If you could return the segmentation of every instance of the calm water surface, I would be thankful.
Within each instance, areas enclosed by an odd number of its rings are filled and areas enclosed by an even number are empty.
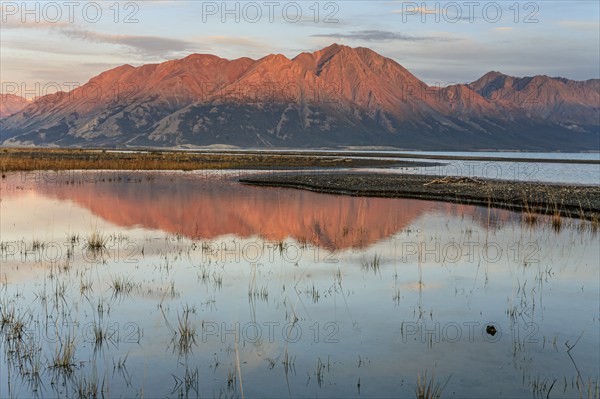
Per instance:
[[[450,161],[431,160],[442,164],[437,166],[429,167],[403,168],[391,168],[386,170],[387,173],[413,173],[443,176],[464,176],[474,178],[484,178],[505,180],[521,182],[537,182],[594,185],[600,185],[600,164],[566,164],[560,163],[526,162],[481,161],[454,160]],[[417,158],[412,160],[419,161]]]
[[[403,173],[422,174],[441,176],[464,176],[474,178],[485,178],[515,181],[557,183],[595,185],[600,185],[600,164],[581,164],[534,162],[517,162],[496,160],[490,161],[477,161],[456,159],[452,160],[430,160],[440,165],[429,167],[389,168],[384,170],[364,169],[365,172]],[[427,155],[445,155],[458,157],[467,156],[493,157],[498,159],[507,158],[547,159],[560,160],[575,160],[600,161],[600,153],[540,153],[506,152],[388,152],[393,153]],[[427,159],[408,158],[404,160],[421,162]]]
[[[411,152],[397,151],[368,151],[372,159],[389,159],[403,161],[425,162],[429,161],[437,164],[436,166],[420,167],[381,168],[373,169],[368,168],[352,169],[341,169],[344,171],[370,173],[423,174],[441,176],[463,176],[475,178],[485,178],[515,181],[557,183],[595,185],[600,185],[600,153],[541,153],[519,152],[427,152],[415,151]],[[502,161],[502,158],[539,159],[593,161],[597,163],[578,164],[543,162],[522,162]],[[420,156],[426,155],[448,156],[457,157],[458,159],[445,160],[421,158],[410,158],[412,154]],[[483,161],[464,160],[459,157],[472,157],[475,156],[496,158],[495,160]],[[389,154],[401,154],[409,157],[407,158],[390,158]],[[332,151],[326,150],[319,151],[311,150],[304,150],[308,152],[315,152],[326,154]],[[365,151],[343,151],[350,154],[354,153],[359,154]],[[269,150],[269,152],[277,152],[277,150]],[[301,150],[294,150],[298,152],[304,152]]]
[[[59,174],[37,172],[31,175],[11,174],[2,180],[0,302],[3,323],[0,335],[0,397],[78,397],[104,392],[106,397],[414,397],[419,374],[443,386],[442,397],[597,397],[599,373],[600,243],[592,227],[566,218],[558,230],[541,217],[534,226],[522,224],[520,215],[502,210],[406,199],[354,198],[291,190],[241,186],[225,175],[210,173],[67,172]],[[105,248],[95,249],[89,245],[93,232],[99,232]]]

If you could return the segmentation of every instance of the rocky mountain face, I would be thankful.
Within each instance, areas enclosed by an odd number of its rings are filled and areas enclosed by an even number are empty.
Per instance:
[[[32,102],[19,96],[12,94],[0,94],[0,118],[4,118],[16,113],[24,108]]]
[[[72,91],[44,96],[12,115],[0,121],[1,141],[6,145],[26,144],[101,147],[181,146],[186,147],[220,144],[247,147],[303,147],[390,146],[407,149],[442,150],[508,149],[525,150],[598,150],[600,146],[600,79],[581,82],[543,76],[516,78],[492,71],[475,82],[439,88],[427,85],[397,63],[366,48],[352,48],[335,44],[313,53],[303,53],[290,60],[282,55],[269,55],[258,60],[243,58],[231,61],[211,55],[194,54],[183,59],[135,67],[126,65],[104,72]]]

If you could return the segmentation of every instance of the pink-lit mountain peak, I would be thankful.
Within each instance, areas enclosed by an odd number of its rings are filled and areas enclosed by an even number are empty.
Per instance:
[[[471,148],[540,149],[549,148],[565,150],[575,142],[584,150],[597,145],[600,105],[600,81],[596,79],[582,82],[540,75],[523,78],[512,77],[496,71],[489,72],[473,83],[452,85],[444,88],[430,87],[397,62],[366,48],[334,44],[313,52],[304,52],[290,59],[281,54],[271,54],[258,59],[242,58],[231,60],[208,54],[193,54],[181,59],[139,66],[123,65],[100,74],[67,95],[53,95],[42,97],[21,109],[11,109],[11,116],[2,121],[4,143],[103,145],[203,145],[218,144],[264,146],[300,146],[389,145],[413,149]],[[571,140],[573,132],[579,134],[576,141]]]

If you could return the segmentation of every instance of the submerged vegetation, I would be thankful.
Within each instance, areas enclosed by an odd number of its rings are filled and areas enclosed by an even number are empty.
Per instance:
[[[100,252],[106,249],[106,245],[108,238],[98,231],[94,231],[87,239],[86,248],[93,252]],[[70,243],[74,243],[72,236],[70,239]]]
[[[370,258],[366,258],[362,260],[361,261],[361,266],[363,270],[368,271],[372,271],[376,274],[378,273],[380,269],[381,255],[377,254],[375,254]]]
[[[422,374],[424,375],[419,374],[417,379],[416,396],[417,399],[438,399],[442,397],[442,393],[448,382],[450,378],[442,385],[438,382],[435,382],[433,375],[429,380],[427,377],[427,370]]]
[[[0,392],[7,397],[47,396],[66,397],[142,397],[151,394],[168,397],[259,397],[271,394],[294,397],[378,397],[385,393],[399,397],[435,398],[457,396],[598,397],[597,333],[599,319],[588,315],[597,313],[597,219],[569,219],[557,214],[503,212],[494,216],[489,208],[437,205],[415,211],[400,200],[390,200],[401,215],[414,212],[415,219],[402,219],[390,229],[377,225],[367,229],[365,207],[380,205],[357,200],[350,205],[358,220],[339,225],[322,223],[338,211],[312,213],[297,238],[292,233],[255,235],[248,231],[248,219],[234,218],[244,235],[220,229],[218,238],[202,237],[202,225],[193,236],[180,225],[161,231],[162,226],[89,229],[97,220],[80,220],[59,233],[60,246],[69,252],[58,260],[49,255],[55,244],[43,228],[54,215],[30,215],[31,236],[10,231],[0,244]],[[271,208],[264,221],[279,217],[292,226],[288,213]],[[199,215],[186,215],[185,222],[193,225],[203,222]],[[288,193],[272,189],[278,205]],[[301,199],[321,201],[318,195]],[[564,302],[575,311],[564,312]],[[230,219],[224,212],[218,221]],[[248,209],[256,205],[250,197]],[[502,363],[502,374],[494,374]]]
[[[6,282],[0,288],[0,340],[4,364],[12,370],[11,378],[21,378],[36,386],[47,384],[46,369],[54,387],[54,381],[65,380],[70,393],[64,396],[99,397],[110,392],[130,392],[136,382],[126,365],[129,355],[147,347],[149,338],[141,330],[141,325],[151,334],[163,334],[150,310],[150,324],[144,322],[147,314],[130,314],[128,318],[137,322],[118,325],[115,320],[123,315],[119,309],[135,303],[134,295],[143,298],[155,298],[153,308],[158,309],[171,338],[165,341],[150,339],[150,346],[161,342],[176,354],[173,392],[182,395],[200,396],[207,382],[202,373],[204,361],[220,390],[233,397],[241,393],[241,374],[255,353],[265,361],[265,379],[273,378],[279,369],[291,380],[304,374],[309,391],[329,396],[328,386],[339,383],[340,371],[349,372],[346,354],[348,342],[338,340],[339,328],[336,322],[317,322],[320,306],[326,309],[340,299],[349,314],[367,310],[356,302],[370,299],[359,291],[363,283],[378,286],[385,304],[393,302],[393,307],[380,306],[409,320],[400,325],[400,341],[407,345],[406,336],[416,339],[413,345],[423,345],[423,356],[428,357],[443,345],[443,339],[429,326],[427,336],[416,333],[415,326],[435,324],[434,310],[424,309],[419,295],[426,295],[432,276],[420,265],[402,265],[402,276],[389,262],[382,263],[383,252],[359,253],[343,266],[327,269],[327,278],[315,278],[307,275],[323,267],[316,264],[296,266],[284,260],[285,251],[276,248],[292,245],[289,241],[273,243],[277,256],[272,264],[221,264],[209,257],[196,266],[194,251],[201,257],[212,244],[180,237],[175,240],[159,240],[161,246],[154,249],[149,263],[158,262],[151,277],[128,268],[114,275],[109,271],[124,265],[99,262],[87,265],[75,256],[73,267],[68,269],[47,265],[55,270],[36,294],[35,306],[27,306],[22,293],[11,290]],[[515,261],[514,267],[519,269],[516,292],[512,294],[506,314],[508,324],[498,323],[493,332],[519,329],[521,320],[532,317],[545,286],[558,277],[553,269],[535,262],[524,265]],[[577,366],[573,375],[556,376],[538,375],[527,365],[523,375],[523,384],[533,395],[546,397],[559,390],[598,399],[598,380]],[[462,389],[448,379],[439,381],[428,371],[417,375],[416,381],[405,376],[396,387],[394,377],[382,383],[392,390],[414,387],[415,398],[431,399],[443,397],[450,384],[453,391]],[[370,397],[369,384],[380,379],[380,375],[370,373],[370,364],[382,362],[392,370],[399,366],[385,363],[385,354],[358,355],[358,377],[350,382],[361,396]],[[532,344],[541,351],[561,352],[559,337],[530,342],[513,334],[509,342],[516,363]],[[244,323],[230,322],[231,306],[228,295],[249,303],[252,317]],[[53,341],[38,341],[30,333],[40,320],[54,318],[53,328],[58,334]],[[187,285],[186,277],[174,278],[187,270],[198,276],[183,305],[174,287]],[[280,332],[273,327],[280,325],[260,313],[280,307],[288,328]],[[287,351],[297,339],[306,340],[321,349],[292,355]],[[292,271],[301,266],[295,289],[288,289],[289,281],[277,266],[281,261]],[[567,229],[572,223],[567,222],[559,232],[550,227],[537,226],[538,231],[554,234],[593,234],[578,228]],[[264,346],[281,340],[285,346],[282,353],[263,357]],[[575,356],[573,349],[580,343],[581,336],[564,341],[566,357]],[[345,349],[323,356],[319,351],[336,349],[330,342],[337,342]],[[365,329],[369,326],[355,320],[345,328]],[[478,234],[470,226],[462,232],[470,240]],[[251,392],[257,381],[244,379],[245,388]],[[81,282],[78,287],[70,287],[67,283],[75,275]],[[402,304],[418,303],[414,309],[399,307],[401,295],[402,286]],[[68,305],[77,302],[90,304],[80,309]],[[117,237],[117,235],[95,232],[98,237]],[[272,330],[257,334],[257,328],[266,326]],[[104,299],[107,283],[113,295]],[[524,223],[523,232],[531,232],[532,225]],[[310,337],[297,336],[296,326]],[[490,324],[484,323],[485,333],[490,334]],[[247,299],[242,288],[248,284]],[[297,304],[297,300],[307,308],[303,311]],[[406,285],[418,279],[418,286]],[[108,363],[100,359],[109,354]],[[457,287],[455,297],[462,298]],[[104,278],[93,278],[103,272]],[[522,275],[531,275],[521,282]],[[410,237],[411,229],[403,233]],[[308,325],[308,315],[314,318]],[[356,350],[367,350],[359,345]],[[433,241],[433,235],[424,240]]]

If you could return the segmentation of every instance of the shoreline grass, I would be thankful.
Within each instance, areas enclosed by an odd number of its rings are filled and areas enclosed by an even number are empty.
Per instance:
[[[272,168],[287,169],[301,167],[380,167],[400,165],[422,165],[427,163],[421,162],[411,162],[400,160],[380,160],[364,159],[346,156],[307,154],[288,155],[271,152],[259,153],[236,153],[188,152],[161,150],[133,152],[126,152],[86,149],[28,148],[1,148],[0,153],[0,169],[3,175],[7,172],[16,171],[55,170],[181,170],[185,171],[209,169],[213,170],[228,169],[251,169]]]

